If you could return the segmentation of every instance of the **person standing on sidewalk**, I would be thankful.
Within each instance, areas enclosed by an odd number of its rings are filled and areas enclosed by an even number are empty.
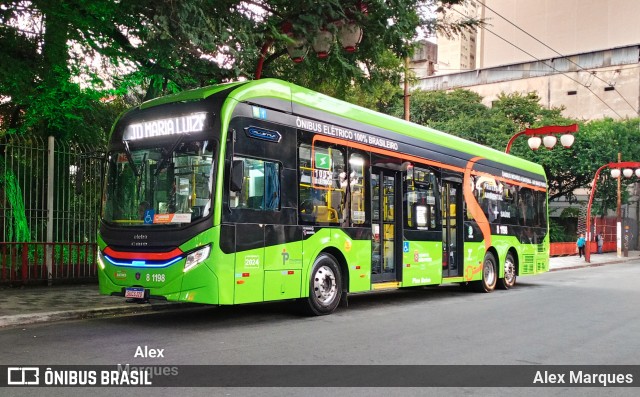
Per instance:
[[[602,233],[598,233],[596,236],[597,249],[597,253],[600,254],[604,253],[603,252],[603,235]]]
[[[580,259],[584,254],[585,256],[585,246],[586,240],[585,242],[584,234],[580,234],[576,244],[578,249]]]

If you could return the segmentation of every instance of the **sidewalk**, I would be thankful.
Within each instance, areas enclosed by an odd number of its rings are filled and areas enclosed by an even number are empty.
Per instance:
[[[10,326],[16,326],[56,321],[144,313],[162,310],[178,310],[194,306],[186,303],[154,302],[146,304],[125,303],[124,298],[99,295],[97,284],[72,284],[67,285],[16,287],[0,287],[0,328]],[[591,264],[586,263],[584,259],[576,256],[554,257],[550,259],[550,271],[566,270],[584,267],[620,263],[640,258],[640,251],[631,251],[627,258],[617,258],[616,253],[595,254],[591,255]]]
[[[24,325],[56,321],[144,313],[163,310],[179,309],[185,307],[192,307],[193,304],[158,301],[153,301],[149,304],[126,303],[124,298],[112,296],[100,295],[97,284],[65,284],[52,286],[0,287],[0,327]]]
[[[600,254],[591,254],[591,263],[586,263],[585,258],[580,258],[576,255],[560,257],[552,257],[550,260],[550,271],[565,270],[587,267],[627,262],[627,261],[640,259],[640,251],[628,251],[628,257],[617,258],[617,252],[611,252]]]

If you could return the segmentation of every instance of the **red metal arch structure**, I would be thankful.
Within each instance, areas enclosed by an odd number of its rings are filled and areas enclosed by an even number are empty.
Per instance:
[[[587,208],[586,231],[586,240],[587,242],[585,252],[585,259],[587,263],[590,263],[590,259],[591,251],[590,247],[591,241],[590,231],[591,229],[591,212],[592,202],[595,195],[597,184],[598,178],[602,170],[606,168],[613,169],[620,169],[620,170],[628,168],[631,169],[636,169],[640,168],[640,162],[614,162],[603,165],[597,170],[592,183],[592,187],[589,199]]]
[[[573,124],[571,125],[563,126],[555,125],[545,126],[537,128],[528,128],[521,132],[517,133],[511,137],[505,149],[505,153],[510,153],[511,147],[515,139],[523,135],[530,136],[530,137],[537,136],[543,136],[557,134],[572,134],[578,132],[578,128],[579,128],[577,124]]]

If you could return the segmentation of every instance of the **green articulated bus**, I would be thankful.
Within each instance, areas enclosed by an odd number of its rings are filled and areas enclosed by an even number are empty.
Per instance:
[[[464,282],[483,292],[513,287],[518,276],[547,272],[549,264],[546,181],[542,166],[432,129],[368,110],[277,79],[265,79],[206,87],[152,100],[123,114],[111,131],[99,240],[98,271],[101,293],[141,302],[153,299],[223,305],[282,300],[301,300],[311,314],[330,314],[348,294],[377,290]]]

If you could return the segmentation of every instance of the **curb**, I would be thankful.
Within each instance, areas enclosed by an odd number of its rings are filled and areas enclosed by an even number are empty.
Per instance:
[[[587,263],[580,265],[575,265],[563,267],[559,267],[554,269],[550,269],[549,272],[565,270],[571,270],[583,268],[594,267],[598,267],[607,265],[625,263],[629,261],[630,260],[619,260],[615,261],[599,263]]]
[[[119,316],[133,314],[142,314],[163,311],[181,310],[201,306],[197,304],[174,302],[165,302],[161,303],[147,304],[142,305],[133,303],[121,305],[98,308],[91,308],[61,311],[38,312],[36,313],[12,315],[0,316],[0,329],[10,327],[65,321],[74,320],[106,317],[111,316]],[[549,272],[580,269],[580,268],[597,267],[615,264],[626,263],[630,259],[622,259],[608,262],[574,265],[549,269]]]
[[[0,316],[0,328],[53,322],[104,317],[131,314],[142,314],[157,311],[165,311],[182,309],[186,307],[193,307],[188,303],[162,303],[160,304],[147,304],[143,305],[131,304],[124,306],[115,306],[100,308],[81,309],[62,311],[55,311],[26,314]]]

